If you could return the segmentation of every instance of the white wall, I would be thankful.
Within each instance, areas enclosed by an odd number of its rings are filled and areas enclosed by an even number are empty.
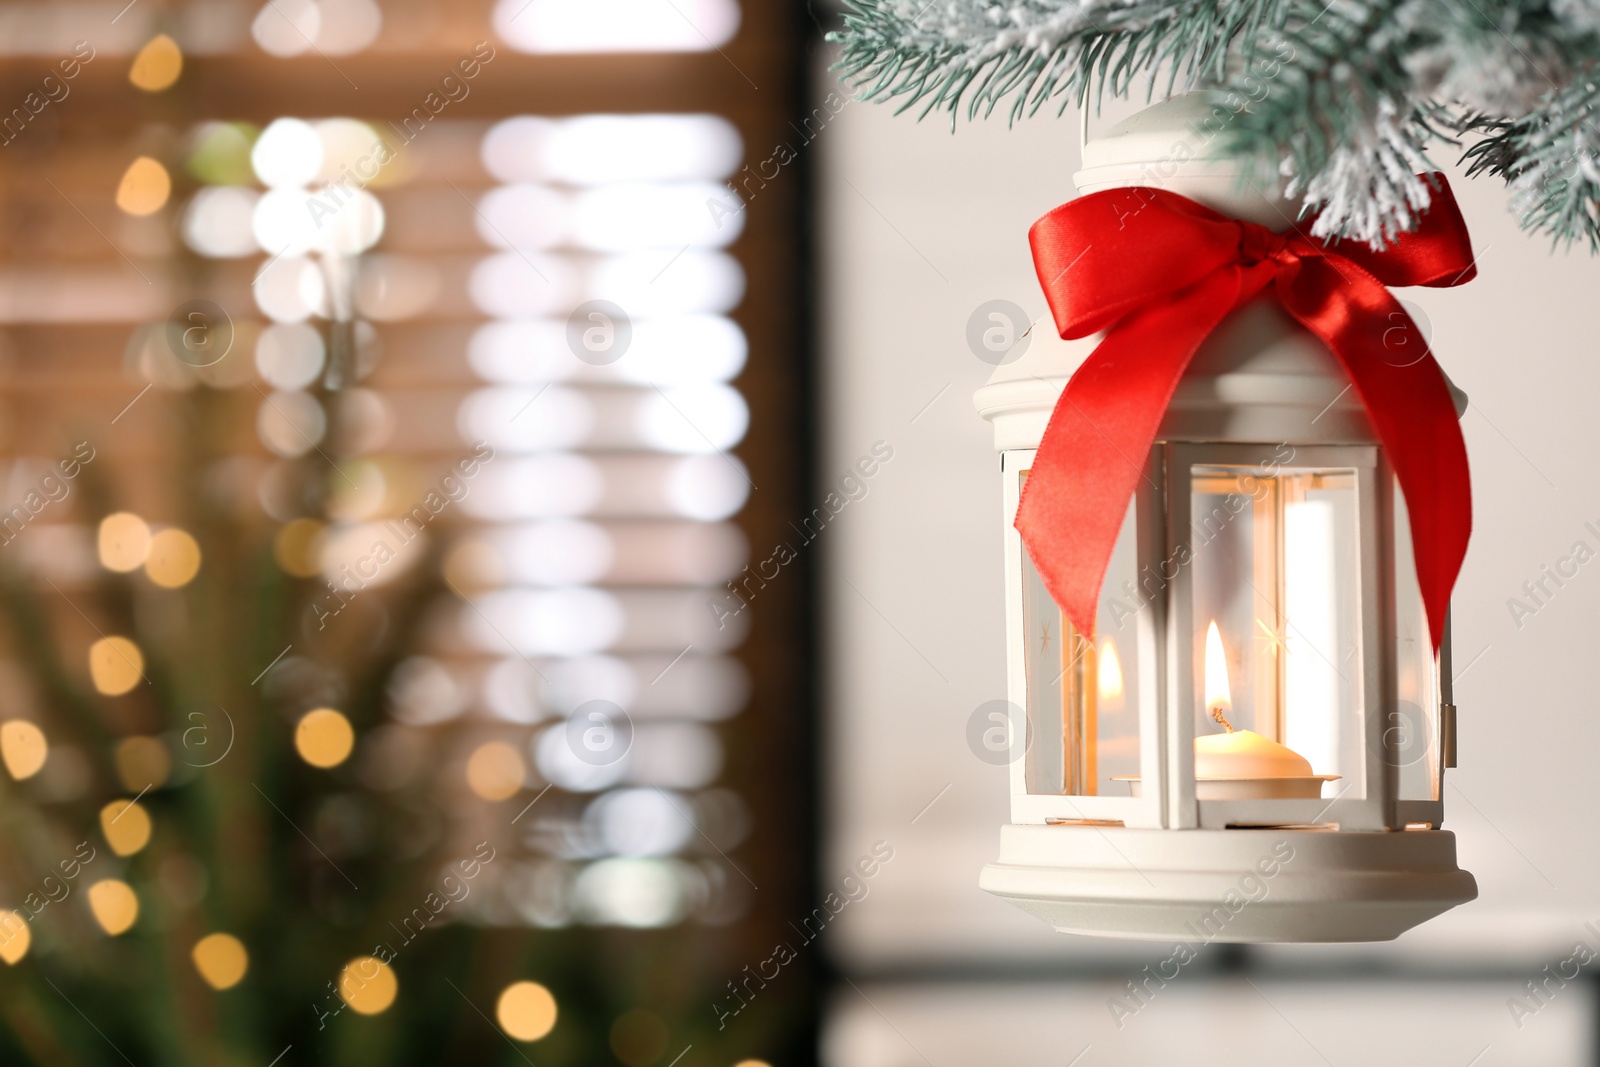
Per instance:
[[[825,310],[824,471],[843,473],[877,438],[890,442],[896,455],[824,537],[828,673],[827,820],[830,860],[840,871],[880,838],[897,850],[864,902],[839,918],[833,949],[846,965],[870,969],[949,960],[1155,958],[1149,948],[1060,935],[976,889],[977,869],[993,859],[1006,809],[1005,769],[983,765],[968,749],[964,728],[976,705],[1004,695],[999,480],[989,432],[969,399],[990,371],[965,344],[967,318],[981,302],[1003,297],[1045,316],[1025,236],[1035,218],[1071,196],[1078,147],[1076,117],[966,123],[915,120],[878,105],[850,104],[817,141],[824,226],[821,268]],[[1403,291],[1426,314],[1439,360],[1473,400],[1463,425],[1474,471],[1475,535],[1455,597],[1456,699],[1461,710],[1460,766],[1447,785],[1447,826],[1458,834],[1461,864],[1478,877],[1481,898],[1386,945],[1353,949],[1275,948],[1269,959],[1311,964],[1356,953],[1387,965],[1495,958],[1514,971],[1564,959],[1588,919],[1600,924],[1600,866],[1592,814],[1600,804],[1600,713],[1592,696],[1600,663],[1600,561],[1589,563],[1534,615],[1514,624],[1506,601],[1581,540],[1600,553],[1600,476],[1600,423],[1593,411],[1600,380],[1600,262],[1584,251],[1552,256],[1547,240],[1519,232],[1498,182],[1451,175],[1478,249],[1480,278],[1458,289]],[[1034,343],[1051,341],[1047,316]]]

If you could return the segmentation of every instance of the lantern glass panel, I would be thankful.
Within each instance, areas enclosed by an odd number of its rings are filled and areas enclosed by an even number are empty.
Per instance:
[[[1385,744],[1398,768],[1398,798],[1404,800],[1440,800],[1441,776],[1438,679],[1437,666],[1412,552],[1411,531],[1402,493],[1394,491],[1396,613],[1395,644],[1397,699],[1385,722]]]
[[[1111,782],[1113,776],[1139,774],[1139,649],[1136,637],[1137,616],[1147,600],[1139,593],[1134,510],[1131,504],[1107,571],[1097,619],[1097,639],[1092,642],[1073,627],[1050,596],[1026,551],[1022,553],[1024,654],[1029,745],[1026,758],[1026,789],[1031,794],[1087,796],[1100,795],[1127,796],[1127,786]]]
[[[1252,467],[1206,464],[1191,467],[1190,526],[1195,735],[1226,730],[1251,730],[1292,749],[1311,763],[1313,774],[1341,776],[1326,795],[1363,796],[1365,735],[1362,722],[1361,573],[1357,470],[1349,468]]]

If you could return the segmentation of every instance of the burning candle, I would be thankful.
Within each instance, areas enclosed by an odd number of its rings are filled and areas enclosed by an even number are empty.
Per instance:
[[[1315,781],[1316,790],[1308,795],[1319,796],[1321,781],[1313,778],[1313,770],[1309,761],[1284,745],[1251,730],[1235,730],[1227,718],[1232,706],[1226,655],[1217,623],[1212,620],[1206,633],[1203,690],[1207,714],[1225,728],[1225,733],[1200,736],[1195,739],[1195,774],[1197,783],[1228,781],[1236,787],[1228,791],[1230,797],[1244,798],[1275,797],[1295,794],[1284,790],[1285,783],[1273,780],[1296,779]]]
[[[1103,637],[1100,643],[1098,658],[1098,693],[1100,709],[1111,712],[1120,711],[1123,705],[1125,689],[1122,669],[1116,647],[1112,637]]]
[[[1309,760],[1278,742],[1251,730],[1235,730],[1227,717],[1233,711],[1226,655],[1217,623],[1213,620],[1207,629],[1202,693],[1207,714],[1224,728],[1225,732],[1195,737],[1195,796],[1200,800],[1319,799],[1323,783],[1337,779],[1337,775],[1315,775]],[[1116,776],[1114,780],[1128,782],[1132,796],[1143,796],[1141,779],[1139,775]]]

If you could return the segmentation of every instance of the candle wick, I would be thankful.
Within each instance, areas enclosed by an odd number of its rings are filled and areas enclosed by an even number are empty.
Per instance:
[[[1223,727],[1230,734],[1234,732],[1234,728],[1224,714],[1222,704],[1219,703],[1212,706],[1209,710],[1210,716]]]

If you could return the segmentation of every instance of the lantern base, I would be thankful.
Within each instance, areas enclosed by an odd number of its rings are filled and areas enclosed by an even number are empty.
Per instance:
[[[1253,943],[1385,941],[1478,895],[1474,876],[1457,868],[1454,833],[1439,830],[1339,831],[1323,828],[1171,830],[1094,826],[1010,825],[1003,827],[999,861],[982,869],[979,886],[1067,933],[1136,940]]]

